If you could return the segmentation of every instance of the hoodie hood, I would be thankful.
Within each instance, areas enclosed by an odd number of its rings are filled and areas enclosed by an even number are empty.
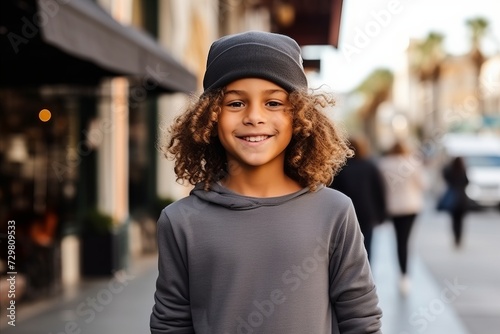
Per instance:
[[[212,184],[209,191],[205,191],[203,188],[203,184],[200,183],[192,190],[190,194],[204,201],[228,208],[234,210],[247,210],[267,206],[276,206],[299,197],[308,193],[309,188],[304,188],[294,193],[282,196],[261,198],[257,197],[244,196],[236,193],[224,187],[217,183]]]

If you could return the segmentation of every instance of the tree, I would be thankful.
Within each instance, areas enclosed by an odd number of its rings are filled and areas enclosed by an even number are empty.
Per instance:
[[[481,49],[481,43],[488,30],[489,23],[486,19],[479,17],[466,20],[466,26],[470,29],[471,47],[469,54],[475,69],[475,92],[478,105],[479,113],[484,117],[484,103],[481,92],[480,81],[480,71],[482,66],[485,61],[485,58]]]
[[[375,69],[355,90],[355,92],[361,94],[363,97],[363,103],[358,111],[362,119],[364,132],[371,143],[377,143],[376,132],[376,119],[377,111],[380,105],[389,98],[392,90],[393,76],[392,71],[385,69]]]
[[[440,122],[439,103],[439,84],[441,72],[441,65],[445,57],[445,53],[443,49],[443,44],[444,36],[435,32],[430,32],[426,38],[426,39],[416,44],[416,46],[410,57],[410,70],[417,75],[419,81],[426,85],[430,85],[428,101],[430,101],[431,109],[424,112],[431,115],[430,128],[428,128],[424,136],[429,136],[433,129],[439,128],[441,126]]]

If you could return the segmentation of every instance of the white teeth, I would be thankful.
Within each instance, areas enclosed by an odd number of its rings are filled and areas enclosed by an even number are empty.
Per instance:
[[[250,137],[243,137],[243,138],[245,141],[256,142],[262,141],[268,138],[268,136],[254,136]]]

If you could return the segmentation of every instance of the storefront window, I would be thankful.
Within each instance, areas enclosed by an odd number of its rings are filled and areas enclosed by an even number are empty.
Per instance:
[[[0,225],[10,220],[16,220],[16,261],[18,272],[26,281],[25,297],[32,298],[51,291],[57,283],[59,274],[58,255],[61,233],[67,225],[75,220],[77,201],[79,170],[79,158],[74,149],[79,140],[80,124],[78,114],[67,102],[67,96],[44,97],[37,91],[29,89],[0,89],[0,96]],[[7,230],[1,225],[1,231]]]

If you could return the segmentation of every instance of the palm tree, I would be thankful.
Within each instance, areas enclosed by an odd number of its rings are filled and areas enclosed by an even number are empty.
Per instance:
[[[481,42],[484,37],[487,33],[489,24],[487,20],[481,17],[477,17],[466,21],[466,26],[470,29],[471,43],[471,51],[468,53],[473,63],[476,72],[475,79],[475,91],[478,104],[479,113],[484,117],[484,104],[481,92],[480,83],[480,71],[483,64],[485,60],[485,58],[481,49]]]
[[[410,68],[412,72],[416,74],[420,82],[424,84],[430,84],[430,95],[427,99],[430,101],[431,109],[424,112],[431,115],[430,129],[429,126],[424,136],[429,136],[433,129],[437,129],[441,126],[440,122],[439,103],[439,83],[441,72],[441,65],[445,55],[443,48],[444,35],[434,32],[430,32],[426,38],[426,39],[418,43],[414,51],[410,56]]]
[[[362,119],[363,127],[365,134],[372,144],[377,142],[376,133],[376,118],[378,107],[389,98],[392,89],[393,75],[391,71],[386,69],[375,69],[355,90],[355,92],[360,94],[364,97],[364,101],[359,110],[358,111]]]

